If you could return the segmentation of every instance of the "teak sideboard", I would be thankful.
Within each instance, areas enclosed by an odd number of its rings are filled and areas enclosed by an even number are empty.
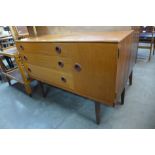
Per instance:
[[[37,80],[63,89],[72,92],[81,96],[86,97],[95,101],[96,120],[99,125],[100,119],[100,104],[105,104],[111,106],[115,106],[121,97],[121,103],[124,104],[125,86],[129,77],[129,84],[132,85],[132,72],[135,61],[137,49],[137,45],[134,31],[130,31],[122,31],[95,33],[80,33],[64,35],[46,35],[38,37],[27,38],[20,40],[16,40],[16,45],[22,59],[25,67],[30,77]]]

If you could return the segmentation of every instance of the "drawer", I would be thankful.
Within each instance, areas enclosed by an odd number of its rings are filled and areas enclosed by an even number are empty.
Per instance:
[[[59,71],[68,72],[68,73],[71,72],[71,63],[72,65],[71,60],[70,58],[55,56],[44,55],[38,54],[32,54],[24,52],[23,52],[20,54],[22,58],[24,64],[27,63],[29,64],[38,66],[50,69],[54,69]]]
[[[43,43],[37,42],[39,43],[35,42],[31,43],[27,42],[29,43],[16,43],[18,51],[21,53],[24,52],[34,54],[41,54],[55,56],[66,57],[70,57],[71,53],[77,49],[76,46],[76,44],[72,43],[52,43],[44,42],[46,43],[42,42]]]
[[[59,86],[57,87],[61,87],[73,89],[73,81],[72,74],[60,72],[60,71],[55,70],[41,67],[29,64],[25,64],[26,69],[29,75],[29,76],[33,78],[49,84]]]

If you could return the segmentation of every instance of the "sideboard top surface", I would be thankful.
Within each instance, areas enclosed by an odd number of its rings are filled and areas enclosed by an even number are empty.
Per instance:
[[[99,32],[87,32],[77,33],[63,34],[59,35],[61,34],[44,35],[35,37],[25,38],[20,40],[16,40],[16,42],[113,42],[118,43],[122,41],[125,38],[133,32],[133,30],[128,30],[130,31],[121,31]]]

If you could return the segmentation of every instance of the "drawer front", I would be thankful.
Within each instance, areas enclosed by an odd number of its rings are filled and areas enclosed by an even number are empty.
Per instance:
[[[35,55],[37,54],[32,54],[24,52],[23,52],[20,54],[22,58],[24,64],[27,63],[29,64],[38,66],[43,67],[50,69],[54,69],[56,70],[65,72],[70,73],[71,71],[71,60],[70,58],[55,56],[44,55],[39,54]]]
[[[70,43],[72,44],[58,43],[41,43],[37,42],[39,43],[16,43],[18,51],[21,53],[24,52],[32,54],[40,54],[54,56],[67,57],[71,57],[69,56],[73,53],[72,52],[77,48],[73,47],[77,45]]]
[[[33,78],[41,81],[46,83],[66,88],[73,89],[73,80],[72,75],[68,73],[64,73],[59,71],[50,69],[37,66],[29,64],[26,64],[25,62],[25,66],[27,71],[29,75],[29,76]]]

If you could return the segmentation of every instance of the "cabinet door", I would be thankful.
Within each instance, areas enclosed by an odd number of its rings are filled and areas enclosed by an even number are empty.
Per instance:
[[[108,104],[109,105],[113,105],[115,98],[116,73],[117,57],[117,42],[116,44],[108,43],[77,43],[76,46],[76,50],[72,52],[73,68],[73,72],[74,90],[80,94],[81,94],[89,98],[94,99],[97,101],[104,102]]]

